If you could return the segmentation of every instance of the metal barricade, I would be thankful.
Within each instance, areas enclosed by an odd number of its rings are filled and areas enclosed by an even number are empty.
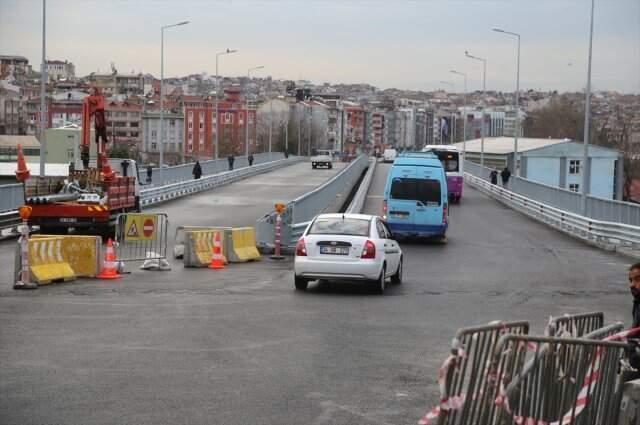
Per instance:
[[[618,364],[621,355],[626,347],[626,343],[589,339],[542,337],[508,334],[501,337],[494,353],[490,372],[491,384],[487,389],[483,414],[478,424],[483,425],[539,424],[550,425],[614,425],[620,401],[621,385],[617,378]]]
[[[165,213],[148,214],[142,213],[128,213],[118,215],[116,227],[115,247],[116,257],[118,261],[124,261],[166,260],[167,256],[167,246],[168,240],[167,236],[169,224],[167,214]]]
[[[547,331],[548,336],[553,336],[557,337],[566,336],[569,336],[564,334],[569,333],[571,337],[581,337],[604,326],[604,312],[590,312],[588,313],[584,313],[572,315],[565,315],[561,317],[551,319],[548,326]]]
[[[453,340],[451,354],[440,369],[439,378],[441,397],[437,421],[432,422],[440,425],[458,425],[476,424],[481,415],[489,383],[488,373],[492,355],[500,337],[505,333],[527,334],[529,330],[529,323],[525,321],[516,322],[492,322],[487,325],[460,329]]]

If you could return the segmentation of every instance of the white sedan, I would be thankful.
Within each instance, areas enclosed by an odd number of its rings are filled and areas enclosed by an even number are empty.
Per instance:
[[[309,281],[318,279],[331,280],[362,280],[371,282],[376,292],[381,294],[384,292],[386,279],[391,277],[391,282],[398,284],[402,283],[403,263],[403,254],[397,241],[393,240],[391,233],[383,221],[377,216],[354,214],[321,214],[311,222],[297,243],[294,262],[295,286],[297,290],[306,290]]]

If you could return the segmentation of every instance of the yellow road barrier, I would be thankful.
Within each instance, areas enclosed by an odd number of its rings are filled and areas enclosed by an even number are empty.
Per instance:
[[[63,237],[46,237],[40,238],[30,239],[28,245],[29,262],[31,274],[35,281],[40,285],[48,284],[55,281],[67,281],[76,279],[76,275],[68,262],[65,261],[62,255],[62,249]]]
[[[261,256],[256,247],[255,229],[252,227],[246,227],[242,228],[234,228],[227,236],[229,249],[228,253],[229,261],[233,263],[260,260]]]
[[[100,252],[102,243],[101,237],[97,236],[69,235],[62,236],[61,249],[62,259],[69,264],[77,277],[95,277],[100,272],[101,264]],[[32,235],[33,239],[60,237],[60,236]]]
[[[224,232],[213,230],[199,230],[197,231],[190,231],[186,232],[184,254],[183,259],[185,267],[207,267],[211,261],[214,238],[216,233],[220,233],[222,241],[224,238]],[[227,254],[224,242],[221,247],[223,260],[226,265],[227,261]]]
[[[225,233],[223,232],[231,231],[231,227],[211,226],[177,226],[175,233],[175,240],[173,250],[174,258],[178,259],[182,259],[184,254],[186,242],[187,237],[186,236],[187,232],[194,231],[221,231],[221,237],[223,245],[223,252],[227,251],[226,250],[224,245],[226,244],[225,239]]]

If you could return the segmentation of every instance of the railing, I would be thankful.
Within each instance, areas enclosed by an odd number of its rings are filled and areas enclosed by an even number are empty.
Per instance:
[[[582,197],[580,193],[536,182],[523,178],[513,176],[508,183],[508,189],[520,195],[571,213],[582,214],[581,203]],[[586,216],[595,220],[617,222],[640,227],[640,204],[606,199],[587,195]],[[465,171],[484,180],[489,180],[490,169],[469,161],[465,161]]]
[[[192,174],[194,163],[187,164],[170,167],[166,167],[162,170],[164,181],[164,185],[177,182],[189,180],[193,178]],[[201,161],[200,163],[202,170],[204,176],[220,173],[229,170],[227,157],[216,160]],[[271,153],[259,153],[254,155],[254,166],[264,163],[279,160],[284,158],[284,154],[280,152],[273,152]],[[234,169],[248,166],[247,156],[236,156],[234,163]],[[163,185],[160,181],[160,168],[154,168],[152,171],[152,184],[160,186]],[[140,169],[140,177],[142,182],[146,182],[146,169]]]
[[[547,224],[563,232],[592,243],[602,248],[613,249],[623,248],[635,250],[640,249],[640,226],[633,226],[620,223],[596,220],[560,209],[529,198],[490,183],[486,180],[465,172],[465,181],[497,200],[531,217]]]
[[[282,223],[281,238],[283,247],[293,247],[308,224],[314,217],[327,209],[331,205],[336,205],[344,200],[358,180],[369,163],[368,156],[361,155],[338,174],[324,184],[286,204],[285,209],[281,215]],[[258,219],[256,225],[256,234],[257,244],[260,249],[271,249],[274,245],[274,228],[277,215],[273,212]]]

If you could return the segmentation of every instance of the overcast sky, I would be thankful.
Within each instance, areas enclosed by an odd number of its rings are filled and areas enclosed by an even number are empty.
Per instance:
[[[71,60],[76,66],[76,74],[82,76],[94,71],[108,72],[112,61],[120,72],[140,71],[160,75],[160,26],[189,19],[190,24],[165,30],[165,77],[204,72],[215,74],[215,53],[228,48],[239,49],[238,53],[220,58],[220,74],[225,75],[246,75],[248,67],[264,65],[256,74],[281,79],[307,79],[317,83],[369,83],[381,88],[432,90],[446,87],[439,80],[456,81],[457,92],[463,90],[462,77],[457,78],[448,71],[455,69],[469,74],[469,90],[481,89],[482,64],[465,58],[464,51],[488,59],[487,89],[510,91],[515,89],[516,39],[491,31],[492,26],[521,33],[521,88],[569,91],[579,91],[586,85],[590,0],[432,0],[415,1],[393,0],[258,1],[172,0],[47,0],[47,58]],[[593,89],[640,93],[640,0],[596,0],[593,60]],[[0,54],[24,55],[36,69],[41,58],[42,0],[0,0]]]

